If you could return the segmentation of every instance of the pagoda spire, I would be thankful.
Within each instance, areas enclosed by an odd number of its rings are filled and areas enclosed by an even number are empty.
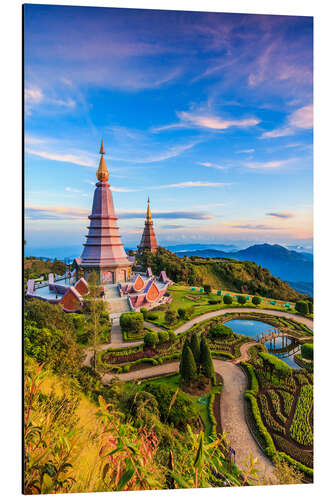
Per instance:
[[[96,173],[96,176],[99,182],[107,182],[109,178],[109,172],[108,172],[104,157],[105,152],[103,143],[103,139],[101,142],[100,152],[101,156],[98,169]]]
[[[145,224],[140,244],[137,251],[141,252],[147,250],[153,253],[157,251],[158,246],[153,226],[153,222],[151,217],[150,200],[148,196],[147,204],[147,208]]]
[[[147,200],[148,205],[147,206],[146,221],[149,222],[151,221],[151,216],[150,201],[149,196],[148,198],[148,202]]]

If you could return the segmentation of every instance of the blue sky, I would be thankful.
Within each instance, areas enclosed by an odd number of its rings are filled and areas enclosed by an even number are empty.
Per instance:
[[[124,245],[137,246],[143,228],[146,200],[149,194],[159,244],[196,243],[263,242],[312,246],[312,138],[312,17],[298,17],[159,11],[127,9],[25,5],[25,171],[26,239],[30,247],[59,247],[83,244],[92,201],[100,142],[103,137],[114,200]]]

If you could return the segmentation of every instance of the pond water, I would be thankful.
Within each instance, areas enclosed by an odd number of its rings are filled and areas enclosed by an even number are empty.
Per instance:
[[[247,320],[231,320],[224,323],[225,325],[230,327],[235,333],[256,339],[257,339],[257,335],[262,333],[275,327],[267,323],[259,321]],[[270,342],[266,342],[265,345],[269,352],[274,355],[281,359],[288,364],[291,368],[296,369],[301,369],[295,362],[293,358],[294,354],[298,354],[300,351],[300,345],[295,344],[289,339],[287,339],[286,345],[290,347],[290,351],[284,352],[274,352],[277,350],[282,349],[282,337],[275,339],[275,350],[270,348],[273,347]]]

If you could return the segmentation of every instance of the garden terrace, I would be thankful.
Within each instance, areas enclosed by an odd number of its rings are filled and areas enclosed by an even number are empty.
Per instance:
[[[246,394],[246,411],[249,424],[262,448],[272,457],[277,453],[287,454],[290,464],[294,460],[297,466],[306,476],[311,477],[313,464],[313,376],[304,370],[298,372],[291,370],[289,376],[279,378],[275,369],[271,376],[265,367],[263,358],[268,357],[265,352],[257,356],[252,356],[250,362],[244,363],[243,367],[248,374],[249,382],[249,389]]]

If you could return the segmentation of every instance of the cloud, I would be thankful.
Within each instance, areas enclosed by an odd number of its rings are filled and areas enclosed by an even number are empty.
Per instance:
[[[290,125],[293,127],[304,129],[309,129],[313,128],[313,105],[309,105],[298,109],[290,115],[289,120]]]
[[[220,170],[225,170],[227,167],[213,163],[207,162],[196,162],[200,165],[210,168],[214,168]]]
[[[133,189],[123,188],[116,187],[112,185],[111,187],[110,185],[110,189],[115,192],[125,193],[128,192],[133,192],[138,191],[137,189]]]
[[[160,229],[173,229],[177,230],[178,229],[182,229],[186,227],[186,226],[181,225],[177,225],[169,224],[171,225],[166,225],[160,226]]]
[[[295,160],[293,159],[290,159],[286,160],[280,160],[264,162],[249,162],[245,163],[245,167],[252,169],[272,169],[281,167]]]
[[[220,187],[231,184],[227,183],[213,182],[199,181],[185,181],[187,182],[183,182],[175,184],[164,185],[147,188],[150,189],[157,189],[176,188],[207,187]]]
[[[88,209],[84,209],[75,207],[60,207],[62,206],[52,207],[30,206],[31,207],[26,207],[25,212],[26,218],[29,220],[58,220],[81,219],[86,219],[90,212]]]
[[[152,211],[152,219],[179,219],[202,220],[207,220],[213,218],[213,216],[205,212],[195,211]],[[124,219],[146,218],[146,211],[132,211],[128,212],[122,211],[118,211],[119,218]]]
[[[268,226],[263,224],[241,224],[239,225],[233,225],[230,227],[238,229],[259,230],[279,230],[280,228],[272,226]]]
[[[240,150],[236,152],[238,153],[252,153],[256,150],[254,149],[243,149],[245,150]]]
[[[28,220],[63,220],[86,219],[90,213],[90,209],[80,208],[80,207],[42,206],[30,206],[25,208],[25,215]],[[211,219],[214,217],[206,212],[196,211],[153,211],[153,219],[178,219],[201,220],[206,220]],[[120,211],[117,212],[119,219],[146,219],[146,211]]]
[[[290,212],[269,212],[265,214],[268,216],[285,219],[292,218],[294,215]]]
[[[313,129],[313,105],[308,105],[298,109],[289,115],[287,120],[287,124],[283,127],[264,132],[261,136],[262,139],[269,138],[274,138],[288,136],[293,135],[300,129]]]
[[[199,127],[211,129],[216,130],[225,130],[231,127],[238,127],[242,128],[257,125],[261,121],[256,118],[247,118],[235,120],[231,120],[223,119],[217,116],[211,115],[191,113],[182,111],[177,114],[180,119],[185,122],[195,127]]]
[[[26,150],[27,153],[37,156],[50,160],[61,162],[70,163],[82,166],[92,167],[96,167],[96,163],[94,160],[90,160],[84,156],[72,154],[62,154],[45,151],[39,151],[28,148]]]
[[[163,152],[155,153],[150,156],[141,158],[130,158],[113,157],[114,160],[138,164],[143,163],[141,164],[152,163],[162,161],[179,156],[184,152],[188,150],[193,148],[200,141],[194,141],[187,144],[180,145],[176,145],[169,148]]]
[[[178,117],[181,121],[177,123],[173,123],[157,127],[150,129],[154,133],[172,129],[201,128],[212,130],[226,130],[232,127],[244,128],[257,125],[260,121],[259,119],[252,117],[240,119],[224,119],[218,116],[205,112],[190,112],[182,111],[176,113]]]

